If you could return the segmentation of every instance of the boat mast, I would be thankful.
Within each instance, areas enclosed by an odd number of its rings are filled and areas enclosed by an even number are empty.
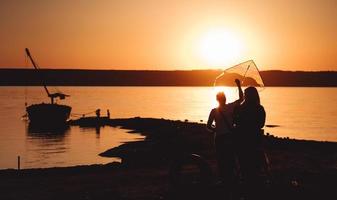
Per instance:
[[[33,59],[30,53],[28,48],[25,48],[25,51],[26,53],[33,65],[36,70],[40,70],[39,69]],[[42,83],[45,90],[49,98],[50,96],[51,100],[52,105],[54,102],[54,96],[53,98],[51,94],[50,94],[48,89],[46,85],[44,80],[42,78]]]

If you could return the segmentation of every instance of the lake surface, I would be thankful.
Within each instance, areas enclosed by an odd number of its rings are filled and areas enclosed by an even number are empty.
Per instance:
[[[25,101],[29,105],[34,103],[49,102],[42,87],[0,87],[0,169],[17,167],[17,156],[21,156],[21,167],[27,168],[68,166],[101,163],[107,163],[119,159],[111,158],[103,158],[97,155],[108,149],[119,145],[127,141],[143,139],[141,135],[128,132],[119,128],[105,127],[101,128],[99,133],[96,129],[73,127],[60,134],[39,134],[28,131],[27,122],[21,119],[25,112]],[[61,103],[72,106],[72,119],[82,114],[93,115],[97,108],[101,108],[101,115],[106,115],[106,109],[110,110],[111,118],[125,118],[134,116],[186,120],[205,123],[211,109],[216,106],[215,95],[219,88],[207,87],[57,87],[63,92],[72,96]],[[267,113],[267,125],[280,125],[274,128],[265,128],[266,132],[282,137],[327,141],[337,141],[337,88],[326,88],[272,87],[260,91],[261,101]],[[235,100],[238,96],[235,88],[224,88],[229,102]]]

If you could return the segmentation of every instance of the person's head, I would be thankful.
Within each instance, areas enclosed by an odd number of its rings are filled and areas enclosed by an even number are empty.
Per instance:
[[[216,96],[216,98],[219,104],[219,106],[222,106],[226,104],[226,97],[224,93],[225,92],[218,92]]]
[[[244,91],[244,93],[245,103],[251,105],[260,105],[260,99],[257,89],[254,87],[251,86],[247,88]]]

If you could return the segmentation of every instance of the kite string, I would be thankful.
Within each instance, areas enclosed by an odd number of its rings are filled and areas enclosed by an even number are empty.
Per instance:
[[[216,86],[217,79],[218,79],[225,74],[224,73],[223,71],[221,74],[216,77],[213,83],[213,87],[217,87]]]
[[[246,75],[250,67],[250,66],[249,64],[245,72],[241,83],[243,84],[244,80],[246,79]]]

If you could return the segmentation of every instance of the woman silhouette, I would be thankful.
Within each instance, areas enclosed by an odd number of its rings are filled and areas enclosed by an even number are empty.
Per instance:
[[[234,112],[234,123],[236,131],[236,138],[237,154],[243,179],[247,183],[248,191],[252,196],[257,193],[257,188],[259,181],[259,173],[261,168],[262,162],[262,144],[263,129],[265,122],[266,114],[264,108],[260,103],[259,95],[255,87],[249,87],[244,90],[244,101]]]

